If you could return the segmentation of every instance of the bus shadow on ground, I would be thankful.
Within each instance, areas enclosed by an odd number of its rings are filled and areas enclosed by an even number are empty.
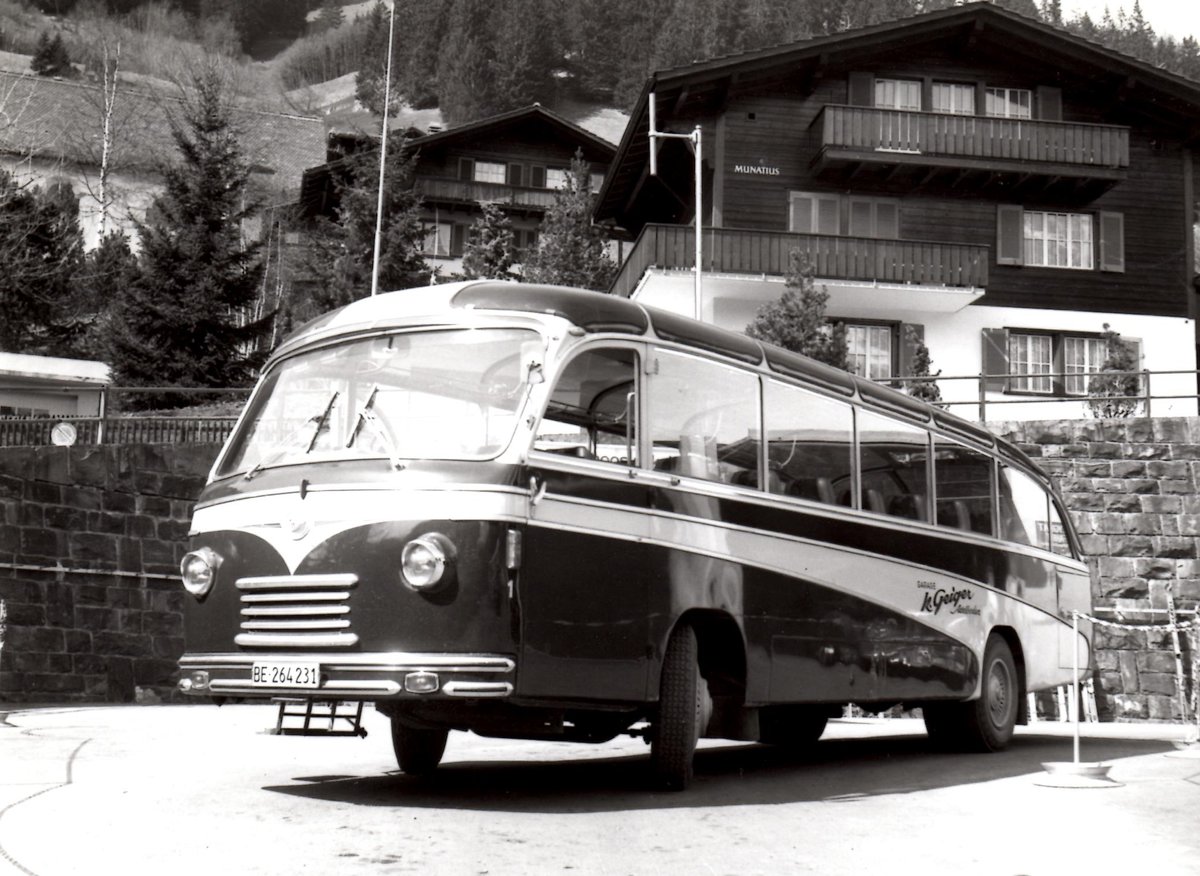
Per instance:
[[[397,772],[374,776],[298,776],[294,784],[267,786],[264,791],[352,805],[523,812],[592,812],[780,803],[845,802],[882,795],[905,794],[1043,773],[1042,763],[1072,760],[1071,741],[1057,736],[1018,736],[1007,751],[990,754],[938,752],[924,736],[826,740],[800,751],[745,743],[699,750],[695,758],[696,779],[685,793],[658,792],[652,785],[648,755],[516,761],[463,761],[446,763],[428,777],[410,777]],[[1087,739],[1083,760],[1108,762],[1171,751],[1170,743],[1150,740]]]

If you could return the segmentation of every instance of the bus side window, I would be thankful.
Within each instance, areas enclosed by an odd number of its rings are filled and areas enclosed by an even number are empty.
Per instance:
[[[928,522],[928,490],[929,434],[924,428],[887,418],[869,411],[859,411],[857,427],[859,440],[862,489],[862,508],[886,515]]]
[[[695,478],[753,487],[758,486],[759,429],[758,378],[754,374],[698,358],[666,351],[658,351],[658,369],[649,379],[649,427],[655,469]]]
[[[792,496],[829,504],[851,505],[850,494],[852,463],[852,412],[849,405],[794,386],[768,379],[764,391],[764,419],[768,448],[768,490],[775,494]]]
[[[1047,550],[1051,549],[1049,506],[1049,497],[1042,485],[1021,471],[1007,466],[1001,466],[999,494],[1001,537]]]
[[[984,453],[939,438],[935,439],[934,472],[936,491],[936,522],[940,525],[988,535],[994,534],[992,494],[993,470],[992,458]]]
[[[593,459],[624,465],[637,465],[636,403],[637,353],[625,348],[587,349],[574,358],[559,375],[534,440],[534,449],[579,458]]]

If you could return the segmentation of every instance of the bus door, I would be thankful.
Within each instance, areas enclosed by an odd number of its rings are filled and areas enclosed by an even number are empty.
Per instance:
[[[656,569],[652,549],[646,544],[651,486],[637,478],[642,451],[638,412],[642,355],[638,344],[616,343],[585,346],[558,372],[529,457],[532,497],[517,596],[521,613],[521,659],[517,692],[523,695],[635,701],[643,699],[647,684],[647,593]]]

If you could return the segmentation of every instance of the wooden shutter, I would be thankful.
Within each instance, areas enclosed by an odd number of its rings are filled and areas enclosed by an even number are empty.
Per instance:
[[[1125,265],[1123,231],[1123,214],[1118,212],[1100,212],[1099,217],[1099,266],[1101,271],[1120,272],[1125,272]]]
[[[1006,392],[1008,382],[1005,378],[991,375],[1003,375],[1009,373],[1009,333],[1007,329],[982,329],[982,371],[985,376],[985,390],[995,392]]]
[[[471,181],[474,175],[474,160],[469,158],[459,158],[458,176],[460,180]]]
[[[851,72],[849,76],[848,101],[849,105],[870,107],[874,105],[874,75],[869,72]]]
[[[1037,86],[1037,118],[1043,120],[1062,121],[1062,92],[1060,88],[1048,86]]]
[[[1018,205],[999,204],[997,208],[997,225],[996,264],[1001,265],[1023,265],[1024,232],[1023,234],[1023,208]]]
[[[463,255],[465,247],[465,241],[467,226],[459,224],[453,224],[451,234],[450,255],[455,257]]]
[[[513,163],[508,165],[507,176],[507,184],[511,186],[520,187],[524,185],[524,168],[522,164]]]
[[[546,168],[543,166],[530,166],[529,183],[530,187],[537,188],[545,188],[546,184]]]
[[[796,233],[813,233],[813,196],[796,193],[791,193],[789,200],[789,231]]]

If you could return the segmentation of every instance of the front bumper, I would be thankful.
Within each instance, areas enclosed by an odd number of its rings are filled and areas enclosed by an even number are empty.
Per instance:
[[[182,676],[178,688],[189,695],[214,696],[310,697],[315,699],[456,698],[502,698],[512,694],[515,680],[515,661],[509,656],[485,654],[429,654],[400,652],[344,654],[343,653],[235,653],[185,654],[179,661]],[[319,684],[314,687],[273,686],[251,682],[252,668],[255,663],[319,665]]]

